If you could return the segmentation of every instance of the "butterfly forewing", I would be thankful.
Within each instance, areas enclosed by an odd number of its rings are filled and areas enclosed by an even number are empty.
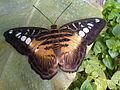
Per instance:
[[[48,30],[44,28],[34,27],[20,27],[18,28],[13,28],[9,30],[4,33],[5,39],[5,40],[11,44],[18,52],[24,55],[28,55],[31,51],[29,47],[30,44],[34,38],[35,37],[38,35],[40,35],[38,34],[42,31]]]
[[[5,38],[7,42],[11,44],[17,51],[24,55],[26,55],[28,56],[28,60],[33,70],[40,75],[42,79],[51,79],[58,71],[58,67],[60,67],[60,69],[66,72],[73,72],[77,71],[85,56],[86,52],[87,46],[94,42],[96,38],[105,25],[105,21],[103,19],[99,18],[86,18],[88,19],[83,19],[71,22],[64,25],[59,28],[60,29],[55,28],[56,26],[57,25],[53,25],[50,27],[54,27],[49,30],[44,28],[36,27],[23,27],[15,28],[11,29],[4,33]]]
[[[106,24],[105,20],[104,20],[100,18],[87,18],[85,19],[77,20],[66,24],[60,27],[61,28],[67,28],[73,31],[78,32],[79,36],[81,36],[83,39],[84,37],[84,39],[87,43],[87,45],[89,45],[94,42],[96,38],[100,32],[105,26]]]

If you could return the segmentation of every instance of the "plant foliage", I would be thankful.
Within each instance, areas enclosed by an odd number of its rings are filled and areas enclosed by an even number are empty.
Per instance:
[[[105,5],[104,4],[102,15],[103,13],[103,18],[106,20],[107,24],[106,28],[97,39],[93,46],[91,51],[89,52],[84,61],[81,67],[80,66],[80,70],[77,75],[76,79],[71,85],[69,88],[71,90],[120,90],[120,3],[114,0],[106,0]]]

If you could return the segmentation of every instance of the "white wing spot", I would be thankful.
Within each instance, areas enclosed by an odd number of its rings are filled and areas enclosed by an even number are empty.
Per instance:
[[[81,22],[78,22],[79,25],[81,25]]]
[[[26,44],[30,44],[31,42],[31,38],[27,38],[25,42]]]
[[[87,25],[93,27],[94,25],[92,23],[88,23]]]
[[[16,37],[20,35],[22,33],[20,32],[15,35]]]
[[[28,32],[31,30],[27,29]]]
[[[75,29],[77,29],[76,25],[73,23],[72,24]]]
[[[84,27],[84,25],[81,25],[81,27]]]
[[[20,35],[17,37],[20,38],[22,36]]]
[[[79,31],[79,35],[82,37],[86,36],[85,35],[85,33],[83,31]]]
[[[13,30],[11,30],[10,29],[9,34],[12,34],[13,32]]]
[[[67,24],[67,28],[70,29],[72,29],[68,26]]]
[[[68,27],[64,26],[60,29],[68,29],[66,28]]]
[[[92,27],[88,26],[89,29],[92,29]]]
[[[22,36],[21,39],[21,41],[25,41],[27,37],[26,36]]]
[[[33,35],[35,33],[35,29],[34,29],[31,35]]]
[[[99,19],[95,19],[96,24],[97,23],[101,21]]]
[[[89,31],[89,29],[87,28],[83,28],[83,31],[86,33],[90,32]]]

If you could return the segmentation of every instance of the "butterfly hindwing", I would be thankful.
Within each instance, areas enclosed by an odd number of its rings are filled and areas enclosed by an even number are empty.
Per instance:
[[[40,75],[42,79],[47,79],[48,80],[52,78],[57,72],[58,63],[57,62],[54,56],[50,55],[52,56],[48,56],[50,57],[43,55],[45,56],[41,56],[40,53],[33,53],[35,54],[31,53],[33,54],[29,55],[29,60],[28,60],[30,64],[32,69],[38,74]]]
[[[85,56],[87,47],[86,48],[86,43],[82,42],[76,46],[74,49],[74,46],[72,51],[69,47],[68,50],[69,48],[69,51],[65,50],[61,51],[64,53],[61,55],[61,61],[60,59],[59,65],[62,70],[66,72],[73,72],[77,71]]]

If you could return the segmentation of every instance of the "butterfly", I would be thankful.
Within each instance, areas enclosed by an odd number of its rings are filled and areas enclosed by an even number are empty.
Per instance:
[[[76,72],[81,64],[86,54],[87,46],[88,46],[94,42],[96,38],[104,27],[105,27],[106,23],[104,19],[100,18],[89,18],[77,20],[69,23],[65,24],[58,28],[56,24],[55,23],[56,23],[58,19],[72,3],[72,1],[63,11],[57,18],[54,23],[52,23],[49,18],[45,16],[43,12],[41,12],[38,8],[33,5],[33,7],[39,11],[52,25],[51,24],[51,29],[44,28],[40,27],[19,27],[10,29],[5,32],[4,33],[5,40],[13,46],[20,54],[28,56],[28,61],[30,64],[32,69],[38,74],[39,74],[42,79],[46,79],[49,80],[55,76],[57,73],[60,68],[62,71],[71,73],[72,72]]]
[[[104,19],[100,18],[85,18],[87,19],[82,19],[71,22],[61,26],[61,27],[58,28],[57,25],[51,25],[51,29],[48,29],[40,27],[21,27],[9,29],[8,31],[4,32],[4,36],[6,41],[12,45],[20,54],[28,56],[28,61],[30,64],[32,69],[38,74],[39,74],[42,79],[46,79],[48,80],[52,78],[57,74],[58,70],[59,69],[63,70],[62,71],[71,73],[72,72],[76,72],[81,64],[86,54],[87,46],[91,45],[104,27],[105,27],[106,23]]]

